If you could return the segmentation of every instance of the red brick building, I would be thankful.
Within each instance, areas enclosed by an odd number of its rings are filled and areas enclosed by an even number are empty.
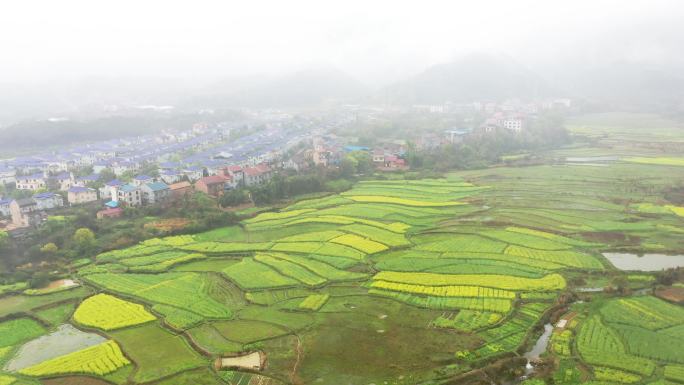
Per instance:
[[[217,175],[201,178],[195,185],[195,189],[204,193],[212,196],[217,197],[223,194],[224,188],[227,180],[224,176]]]
[[[170,195],[172,200],[182,199],[184,196],[192,194],[193,190],[192,186],[188,181],[183,181],[169,185]]]

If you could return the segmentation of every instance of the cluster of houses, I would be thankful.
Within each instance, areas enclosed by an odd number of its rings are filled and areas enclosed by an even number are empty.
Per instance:
[[[490,133],[500,129],[504,129],[514,133],[520,133],[523,129],[528,118],[526,114],[519,112],[512,112],[500,111],[491,115],[482,125],[480,129],[486,133]]]
[[[404,170],[408,168],[405,158],[407,151],[407,146],[406,141],[400,140],[392,140],[382,141],[372,149],[368,147],[355,145],[343,144],[345,140],[333,134],[313,136],[311,146],[300,150],[287,159],[283,164],[284,169],[291,169],[297,171],[301,171],[312,165],[320,167],[337,167],[345,156],[352,152],[367,152],[371,158],[376,170],[383,171]]]
[[[7,185],[13,184],[17,190],[31,191],[35,194],[29,198],[13,200],[0,198],[0,216],[12,217],[12,224],[19,228],[34,225],[45,219],[45,211],[67,205],[76,205],[99,201],[105,203],[105,209],[98,213],[98,217],[111,217],[121,215],[123,206],[139,206],[163,203],[197,190],[217,197],[228,189],[244,186],[248,187],[265,183],[273,176],[273,170],[267,165],[276,163],[286,151],[307,138],[302,133],[310,128],[311,122],[292,119],[290,115],[272,114],[245,122],[212,125],[197,123],[191,129],[180,132],[163,132],[158,134],[99,142],[71,148],[55,153],[0,160],[0,183]],[[117,177],[96,190],[104,169],[113,172]],[[141,175],[130,178],[153,165],[158,167],[158,178]],[[228,141],[231,131],[237,129],[245,130],[250,133]],[[74,176],[77,171],[92,168],[92,175]],[[252,129],[254,125],[259,125],[259,129]],[[52,203],[46,205],[49,196]]]
[[[37,225],[47,218],[46,211],[64,206],[64,200],[61,194],[50,192],[37,193],[31,197],[27,198],[12,200],[14,199],[0,199],[0,215],[5,216],[11,216],[13,225],[19,228]]]
[[[204,176],[205,169],[210,175],[218,175],[220,169],[228,165],[255,166],[262,163],[269,163],[281,157],[284,152],[307,137],[300,132],[310,128],[311,122],[292,121],[291,117],[278,115],[267,121],[223,123],[211,126],[206,123],[195,123],[191,129],[179,132],[162,132],[158,134],[104,141],[65,149],[58,152],[0,160],[0,184],[16,183],[17,188],[26,190],[55,189],[65,191],[72,185],[80,185],[70,172],[92,167],[95,180],[98,174],[105,170],[111,171],[118,177],[140,173],[143,168],[151,164],[159,165],[161,175],[166,183],[175,183],[186,178],[193,182]],[[229,137],[234,130],[250,129],[256,126],[260,126],[251,133],[229,141]]]
[[[32,197],[20,199],[0,199],[0,216],[11,217],[13,226],[18,228],[36,226],[46,219],[47,211],[66,206],[64,196],[68,205],[77,205],[100,201],[104,203],[104,208],[97,213],[97,218],[110,218],[122,216],[124,207],[137,207],[151,205],[166,205],[196,191],[212,196],[218,197],[228,190],[240,187],[249,187],[266,183],[272,178],[274,171],[268,164],[260,164],[246,167],[236,165],[226,166],[218,169],[215,175],[205,175],[206,170],[201,170],[197,178],[177,180],[167,184],[163,175],[156,177],[142,175],[134,176],[130,182],[124,182],[118,179],[111,180],[97,190],[77,183],[65,183],[59,192],[46,192],[36,193]],[[43,190],[46,185],[32,181],[35,190]],[[35,176],[36,180],[44,180]]]
[[[460,143],[469,134],[494,134],[501,132],[521,133],[527,128],[531,121],[537,117],[540,112],[552,110],[568,110],[574,107],[572,100],[565,98],[552,99],[525,102],[515,99],[499,102],[446,103],[438,105],[414,105],[412,109],[422,112],[445,114],[449,113],[482,115],[486,117],[483,123],[473,128],[458,128],[445,131],[441,136],[433,133],[425,134],[414,140],[417,148],[423,150],[433,149],[446,144]]]
[[[517,111],[527,114],[536,114],[543,111],[552,110],[566,110],[573,107],[573,103],[571,99],[565,98],[555,98],[551,99],[544,99],[532,101],[524,101],[517,99],[510,99],[502,102],[486,101],[475,101],[467,103],[461,103],[447,102],[439,104],[423,105],[413,105],[412,109],[417,112],[424,112],[436,114],[446,114],[453,113],[457,114],[470,113],[482,113],[487,115],[491,115],[498,111],[511,112]]]

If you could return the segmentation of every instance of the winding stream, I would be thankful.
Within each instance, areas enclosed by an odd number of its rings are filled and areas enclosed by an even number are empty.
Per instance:
[[[528,366],[531,361],[535,361],[539,359],[542,354],[546,351],[550,338],[554,328],[550,323],[544,324],[544,331],[538,339],[532,349],[524,354],[524,357],[528,359]]]
[[[544,325],[544,331],[540,337],[537,340],[532,348],[522,356],[528,360],[525,366],[525,374],[522,376],[511,381],[504,382],[503,385],[517,385],[529,378],[530,375],[533,374],[535,369],[533,363],[541,358],[540,357],[546,350],[551,336],[554,329],[553,325],[549,323]]]

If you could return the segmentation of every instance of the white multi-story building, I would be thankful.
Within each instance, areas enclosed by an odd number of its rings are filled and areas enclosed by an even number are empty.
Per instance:
[[[520,118],[507,118],[502,120],[502,126],[506,129],[515,132],[521,132],[523,127],[523,120]]]
[[[131,184],[128,184],[112,189],[112,200],[130,206],[138,206],[142,204],[142,193],[141,189],[137,186]]]
[[[16,188],[19,190],[34,190],[45,189],[47,186],[47,179],[43,173],[39,173],[30,175],[20,176],[16,176]]]

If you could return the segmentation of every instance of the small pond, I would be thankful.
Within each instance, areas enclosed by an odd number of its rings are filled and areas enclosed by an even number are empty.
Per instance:
[[[17,371],[45,361],[54,358],[80,350],[105,342],[107,340],[99,334],[83,332],[68,324],[62,324],[55,331],[30,341],[22,346],[12,360],[7,363],[6,368],[9,371]]]
[[[635,254],[621,253],[602,253],[616,268],[623,270],[646,271],[659,271],[664,269],[684,266],[684,255],[645,254],[641,256]]]

